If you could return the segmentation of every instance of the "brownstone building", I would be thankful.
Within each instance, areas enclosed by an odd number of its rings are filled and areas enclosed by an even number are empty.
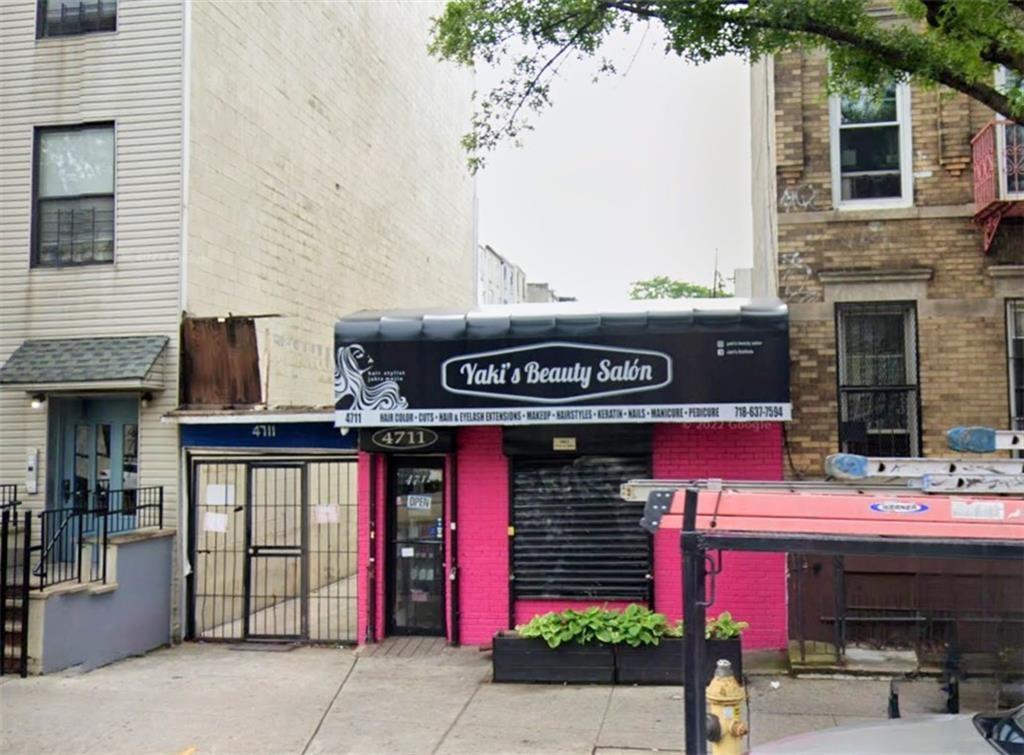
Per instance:
[[[952,91],[901,84],[856,98],[826,92],[827,58],[823,52],[784,54],[756,64],[751,72],[755,295],[778,295],[790,305],[792,422],[786,426],[787,475],[792,478],[822,478],[824,456],[839,451],[875,456],[939,456],[949,454],[943,433],[953,425],[1024,426],[1024,127],[1005,123],[980,104]],[[846,665],[843,650],[849,643],[914,648],[919,668],[961,649],[991,651],[1024,646],[1020,630],[1024,606],[1020,564],[855,558],[790,558],[790,637],[825,643],[825,661]]]

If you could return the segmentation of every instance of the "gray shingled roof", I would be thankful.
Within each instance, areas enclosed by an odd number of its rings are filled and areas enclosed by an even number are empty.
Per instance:
[[[720,298],[695,300],[646,300],[625,302],[609,308],[593,308],[577,302],[483,306],[467,310],[438,309],[418,310],[362,311],[342,317],[335,325],[335,335],[341,341],[486,339],[516,337],[575,337],[673,332],[704,328],[741,329],[745,327],[788,328],[788,311],[785,304],[777,299]]]
[[[10,357],[0,370],[0,384],[35,384],[68,383],[144,379],[170,340],[165,336],[130,336],[69,339],[48,339],[26,340]]]

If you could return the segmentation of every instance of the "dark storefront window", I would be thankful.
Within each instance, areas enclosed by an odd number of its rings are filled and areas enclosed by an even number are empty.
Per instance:
[[[619,488],[626,480],[650,477],[647,457],[580,456],[569,459],[539,459],[517,458],[513,464],[513,589],[516,598],[553,598],[609,600],[645,600],[649,599],[651,552],[649,536],[638,525],[644,504],[622,501]]]
[[[840,423],[840,445],[841,451],[872,456],[919,456],[919,425],[916,329],[914,304],[892,304],[859,304],[839,305],[837,311]]]
[[[1024,429],[1024,300],[1008,300],[1007,307],[1008,365],[1009,371],[1010,401],[1010,412],[1012,429],[1019,430]]]

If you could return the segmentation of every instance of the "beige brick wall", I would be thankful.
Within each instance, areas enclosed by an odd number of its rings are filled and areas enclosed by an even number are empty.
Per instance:
[[[932,270],[931,279],[913,284],[876,282],[858,287],[852,298],[847,288],[843,301],[907,299],[896,292],[909,292],[917,307],[923,454],[948,454],[943,433],[952,425],[973,424],[1006,427],[1009,421],[1005,303],[1008,296],[1024,296],[1024,278],[1001,278],[997,287],[989,269],[994,265],[1024,264],[1024,226],[1006,222],[990,255],[983,254],[981,229],[973,223],[973,181],[969,140],[991,117],[991,113],[966,97],[939,90],[911,89],[914,186],[913,207],[854,211],[834,209],[831,186],[829,110],[825,86],[827,62],[821,53],[779,55],[774,61],[774,101],[777,195],[777,244],[755,244],[778,257],[779,295],[790,304],[793,417],[788,432],[792,476],[821,476],[823,456],[838,450],[834,301],[839,297],[819,277],[825,272]]]
[[[331,354],[334,321],[341,315],[362,308],[473,304],[474,292],[474,189],[458,139],[469,126],[471,75],[431,60],[425,52],[431,16],[440,11],[439,3],[194,3],[191,13],[190,165],[187,246],[187,310],[196,315],[279,314],[281,318],[259,320],[262,360],[269,368],[269,404],[322,405],[332,403]]]

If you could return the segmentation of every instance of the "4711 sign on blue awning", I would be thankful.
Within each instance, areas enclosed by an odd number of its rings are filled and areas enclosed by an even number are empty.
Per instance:
[[[787,421],[790,417],[788,385],[788,333],[784,321],[715,327],[689,327],[656,332],[647,331],[623,334],[597,333],[584,337],[519,338],[509,335],[496,338],[377,338],[339,326],[336,333],[335,424],[349,427],[494,425],[641,422]]]

